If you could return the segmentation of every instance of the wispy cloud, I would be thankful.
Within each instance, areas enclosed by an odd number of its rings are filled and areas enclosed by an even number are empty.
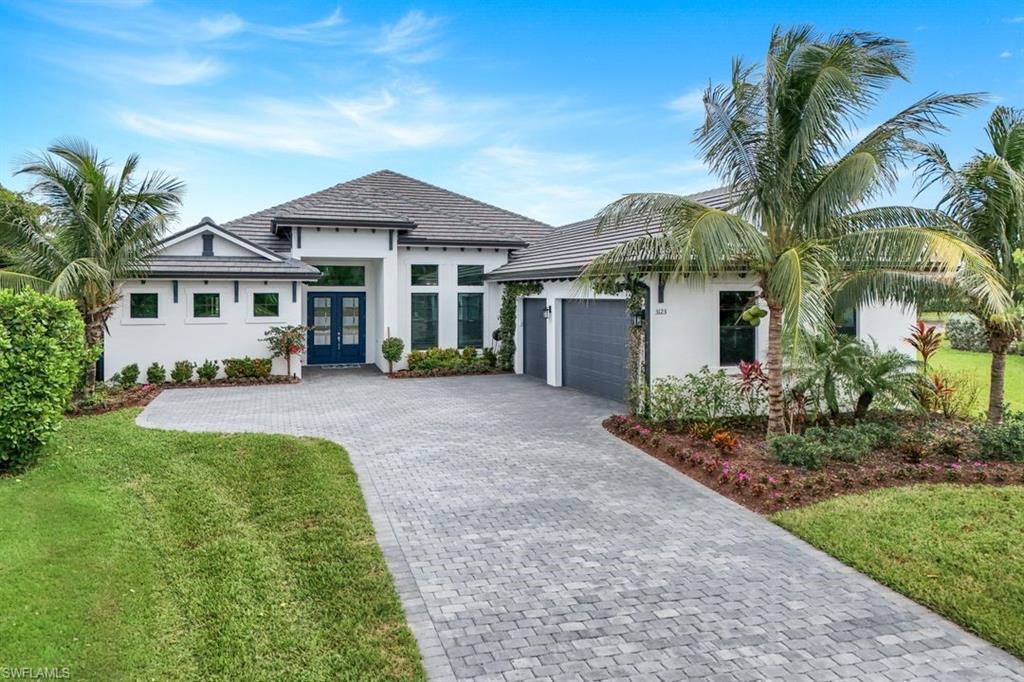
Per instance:
[[[382,27],[379,35],[371,45],[370,51],[376,54],[385,55],[410,63],[422,63],[440,56],[440,49],[434,43],[438,30],[445,22],[442,18],[428,16],[419,10],[413,10],[408,12],[396,22]]]
[[[1013,23],[1017,24],[1024,23],[1024,16],[1016,16],[1010,18],[1006,20],[1008,23]]]
[[[198,27],[201,33],[211,38],[224,38],[238,33],[245,29],[247,23],[234,13],[228,13],[215,17],[204,17],[198,20]]]
[[[999,56],[1002,58],[1007,59],[1012,57],[1013,56],[1012,52],[1007,50],[1008,51],[1002,51]]]
[[[705,110],[703,100],[704,89],[698,88],[690,91],[672,100],[667,104],[668,108],[674,111],[687,116],[697,116],[703,114]]]
[[[128,81],[159,86],[177,86],[201,84],[211,81],[224,73],[226,68],[220,61],[212,57],[196,57],[183,53],[174,53],[145,57],[134,56],[130,57],[114,54],[82,54],[74,55],[66,61],[68,67],[88,73],[92,76],[120,82]]]

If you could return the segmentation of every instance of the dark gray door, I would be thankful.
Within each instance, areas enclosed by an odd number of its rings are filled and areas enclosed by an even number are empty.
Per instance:
[[[562,381],[564,386],[618,401],[624,401],[626,397],[627,379],[626,361],[627,355],[627,336],[630,324],[630,319],[623,301],[611,300],[564,300],[562,309],[563,359]]]
[[[547,380],[547,344],[546,340],[547,320],[544,316],[544,312],[546,305],[546,299],[532,299],[526,298],[523,302],[523,373]]]

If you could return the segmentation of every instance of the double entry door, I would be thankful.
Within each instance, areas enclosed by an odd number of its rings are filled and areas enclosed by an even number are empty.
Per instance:
[[[308,309],[307,318],[309,326],[307,360],[309,364],[366,363],[365,321],[366,317],[366,295],[362,292],[308,293]]]

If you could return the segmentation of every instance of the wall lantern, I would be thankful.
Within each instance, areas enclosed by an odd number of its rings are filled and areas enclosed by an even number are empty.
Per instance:
[[[545,307],[543,311],[543,315],[545,319],[551,319],[552,309],[550,305]]]
[[[645,310],[642,309],[637,311],[632,314],[632,326],[638,328],[644,326],[645,320]]]

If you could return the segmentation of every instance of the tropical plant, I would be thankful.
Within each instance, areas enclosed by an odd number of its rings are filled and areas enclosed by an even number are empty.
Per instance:
[[[849,393],[848,380],[855,372],[855,366],[861,361],[864,354],[864,348],[858,340],[847,336],[836,336],[825,334],[819,334],[806,345],[807,354],[804,362],[797,364],[794,368],[798,377],[797,386],[807,392],[814,408],[820,407],[819,400],[823,400],[831,418],[836,420],[845,405],[849,402],[846,398]]]
[[[148,384],[160,384],[166,381],[167,375],[165,368],[159,362],[153,362],[147,369],[146,375]]]
[[[108,160],[100,159],[96,149],[81,139],[63,139],[48,148],[47,154],[32,157],[16,171],[35,179],[29,194],[38,198],[46,208],[45,221],[28,214],[0,216],[0,247],[11,264],[0,272],[0,287],[17,288],[28,286],[74,300],[85,322],[85,345],[98,356],[106,323],[121,295],[117,285],[120,280],[136,278],[144,273],[148,259],[156,252],[159,236],[176,216],[184,188],[183,183],[158,171],[138,178],[139,156],[131,155],[117,172]],[[86,395],[92,392],[96,379],[96,363],[87,363],[83,388]]]
[[[288,376],[292,376],[291,367],[292,356],[302,353],[305,349],[307,332],[310,327],[299,325],[283,325],[271,327],[265,332],[263,340],[267,345],[271,353],[271,358],[282,357],[286,359],[286,372]]]
[[[937,330],[935,326],[926,325],[921,319],[910,327],[911,334],[903,340],[913,347],[921,357],[923,371],[927,373],[929,360],[940,349],[943,338],[943,333]]]
[[[857,358],[846,370],[846,375],[855,396],[853,416],[856,420],[864,417],[876,398],[883,397],[892,405],[903,407],[913,405],[915,401],[915,394],[920,384],[920,375],[913,371],[918,363],[897,350],[882,351],[873,339],[868,342],[857,342],[861,349]]]
[[[174,383],[181,384],[190,382],[193,376],[196,366],[194,362],[187,360],[181,360],[174,363],[170,373],[171,379]]]
[[[949,214],[973,240],[988,252],[1013,295],[1015,306],[1008,311],[994,310],[973,286],[964,287],[962,293],[966,307],[984,323],[988,348],[992,355],[987,419],[992,423],[1001,423],[1003,416],[1006,353],[1024,331],[1024,272],[1020,265],[1024,248],[1024,110],[998,106],[991,115],[986,128],[991,150],[978,152],[961,167],[954,169],[940,145],[916,143],[915,147],[921,158],[919,166],[922,191],[937,182],[946,189],[937,206]]]
[[[381,351],[384,358],[388,363],[388,371],[389,375],[393,374],[393,363],[400,361],[404,350],[404,341],[399,337],[389,336],[382,341]]]
[[[136,363],[131,363],[120,370],[118,384],[123,389],[127,389],[133,387],[137,382],[140,373],[140,369]]]
[[[523,296],[533,295],[539,293],[543,290],[543,285],[539,282],[509,282],[504,284],[502,299],[499,311],[499,324],[494,333],[494,339],[500,343],[497,352],[497,364],[499,369],[507,371],[513,369],[516,348],[515,338],[517,299]]]
[[[739,374],[738,378],[740,393],[746,398],[748,416],[752,418],[756,417],[762,413],[764,398],[768,383],[768,378],[760,361],[755,360],[750,362],[744,361],[739,362]]]
[[[214,360],[205,360],[204,362],[196,367],[196,374],[201,381],[211,382],[215,379],[219,371],[219,363]]]
[[[731,271],[751,271],[768,308],[768,431],[785,432],[783,381],[783,336],[795,351],[804,339],[833,325],[832,311],[867,301],[907,298],[915,283],[958,278],[992,312],[1004,311],[1008,298],[998,274],[981,249],[967,241],[943,212],[906,207],[868,207],[894,188],[902,168],[910,161],[910,137],[944,130],[940,117],[979,104],[978,95],[931,95],[905,108],[851,144],[857,125],[893,81],[904,78],[910,56],[905,43],[866,33],[840,33],[824,38],[806,26],[772,33],[764,67],[757,69],[735,59],[729,84],[710,86],[704,93],[705,121],[694,135],[705,163],[729,186],[728,203],[723,209],[671,194],[629,194],[600,211],[599,230],[630,220],[654,228],[596,258],[583,273],[586,280],[638,272],[697,281]]]

